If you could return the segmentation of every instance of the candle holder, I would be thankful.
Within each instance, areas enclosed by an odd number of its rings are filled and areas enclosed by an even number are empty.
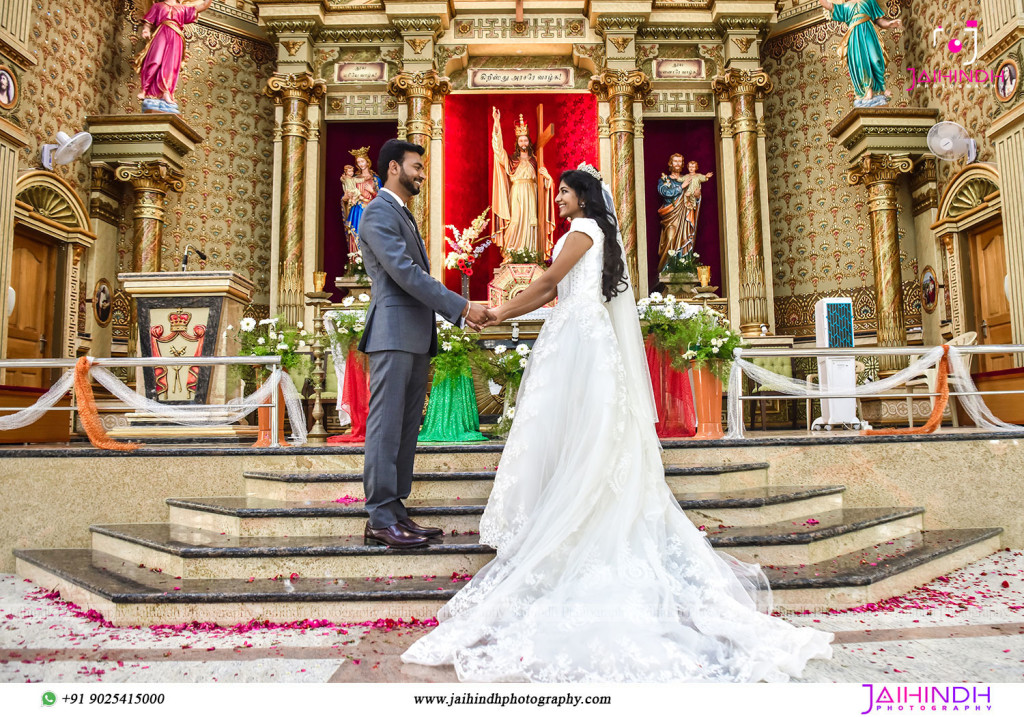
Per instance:
[[[328,436],[323,424],[324,411],[322,401],[322,394],[325,383],[326,369],[322,339],[324,335],[323,330],[323,307],[330,304],[330,294],[322,290],[326,282],[326,272],[314,272],[314,285],[319,287],[317,291],[305,293],[307,300],[306,304],[314,309],[313,332],[310,344],[313,356],[313,367],[312,376],[314,392],[314,401],[312,416],[314,423],[306,438],[310,444],[325,444]]]

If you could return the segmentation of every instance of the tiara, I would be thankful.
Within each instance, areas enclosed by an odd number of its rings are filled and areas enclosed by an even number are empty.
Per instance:
[[[371,147],[367,146],[358,149],[352,150],[351,149],[349,153],[356,159],[363,157],[369,161],[369,157],[368,154]]]
[[[585,162],[581,162],[577,167],[577,171],[585,172],[596,179],[600,182],[603,182],[603,178],[596,168],[590,164]]]
[[[515,125],[515,133],[517,137],[522,136],[528,136],[528,126],[524,119],[522,114],[520,114],[518,122]]]

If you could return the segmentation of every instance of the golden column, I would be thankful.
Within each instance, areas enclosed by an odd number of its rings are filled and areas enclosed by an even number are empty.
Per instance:
[[[897,224],[897,178],[902,173],[909,173],[914,165],[908,154],[865,153],[848,171],[847,180],[850,185],[866,184],[868,192],[868,209],[871,223],[874,273],[876,293],[877,346],[901,346],[906,344],[906,334]],[[906,363],[901,357],[880,357],[880,371],[896,371]]]
[[[269,79],[265,94],[274,100],[275,105],[283,107],[283,117],[280,127],[282,141],[281,214],[280,223],[277,309],[284,314],[286,321],[293,324],[302,319],[305,301],[303,244],[305,232],[305,197],[306,151],[310,133],[308,114],[310,104],[321,100],[326,92],[326,81],[315,79],[311,74],[276,74]]]
[[[407,104],[406,141],[425,147],[425,152],[423,156],[424,172],[427,177],[421,186],[419,195],[412,200],[410,209],[425,239],[428,255],[430,255],[430,166],[431,154],[430,149],[434,123],[431,117],[432,105],[441,101],[452,89],[448,78],[432,69],[420,72],[401,72],[390,80],[388,88],[389,93]],[[381,177],[382,182],[387,178]]]
[[[773,90],[772,82],[763,70],[745,70],[731,68],[713,79],[713,87],[719,101],[730,101],[734,155],[737,215],[740,255],[740,330],[744,336],[758,336],[762,324],[770,325],[767,302],[764,244],[761,207],[757,117],[755,103]]]
[[[638,243],[636,203],[635,141],[634,101],[643,100],[650,91],[651,83],[646,74],[639,70],[617,70],[605,68],[601,73],[591,78],[589,88],[602,102],[607,101],[610,106],[609,131],[611,146],[611,186],[621,233],[627,256],[627,264],[634,291],[638,291],[640,286],[637,251]]]
[[[161,272],[161,248],[163,227],[165,222],[164,202],[168,191],[181,192],[184,188],[183,174],[163,162],[153,161],[119,165],[115,173],[116,178],[131,184],[135,194],[134,219],[134,245],[133,272]]]

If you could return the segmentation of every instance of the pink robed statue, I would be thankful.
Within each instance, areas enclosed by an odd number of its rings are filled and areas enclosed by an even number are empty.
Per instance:
[[[144,17],[141,35],[146,44],[135,60],[135,66],[140,75],[141,87],[138,97],[142,102],[142,112],[162,112],[179,113],[179,108],[174,99],[174,94],[180,74],[185,49],[184,25],[196,22],[199,13],[211,6],[213,0],[195,0],[188,2],[177,0],[156,0]]]

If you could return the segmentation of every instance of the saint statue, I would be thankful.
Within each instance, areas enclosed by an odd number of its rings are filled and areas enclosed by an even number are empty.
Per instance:
[[[382,183],[377,174],[372,170],[369,155],[369,146],[350,151],[355,161],[353,176],[350,183],[345,175],[341,176],[345,193],[343,200],[343,208],[347,206],[346,221],[350,253],[355,253],[359,250],[357,240],[360,221],[365,208],[377,195]]]
[[[504,149],[498,108],[492,108],[493,125],[492,146],[494,157],[491,197],[494,219],[493,240],[501,249],[504,261],[508,262],[512,251],[528,251],[545,255],[549,252],[555,224],[553,216],[553,182],[549,172],[540,164],[534,144],[530,141],[528,127],[521,114],[515,126],[516,146],[514,158],[510,158]]]
[[[887,29],[903,27],[900,19],[889,19],[877,0],[851,0],[841,3],[834,3],[829,0],[819,0],[829,19],[848,24],[848,30],[841,40],[838,49],[840,57],[845,57],[856,97],[854,107],[869,107],[887,104],[891,97],[891,91],[885,89],[885,66],[888,59],[878,32],[878,28]]]
[[[679,251],[683,254],[693,251],[701,202],[701,185],[713,176],[712,171],[705,174],[698,173],[698,162],[691,160],[687,165],[688,173],[683,175],[684,158],[682,154],[676,153],[670,156],[668,165],[669,173],[660,175],[657,189],[664,202],[658,211],[661,223],[661,234],[659,246],[659,271],[664,267],[672,252]]]
[[[348,217],[354,207],[358,201],[360,195],[357,181],[355,177],[355,166],[347,163],[343,168],[343,172],[340,178],[342,185],[342,191],[341,206],[343,219],[345,223],[348,241],[349,253],[354,253],[358,248],[355,238],[355,233],[349,230]]]
[[[135,69],[139,72],[141,88],[138,97],[142,102],[142,112],[157,112],[180,113],[174,96],[184,56],[184,25],[197,22],[198,14],[211,6],[213,0],[195,0],[188,2],[177,0],[155,0],[143,20],[141,36],[146,44],[135,60]]]

